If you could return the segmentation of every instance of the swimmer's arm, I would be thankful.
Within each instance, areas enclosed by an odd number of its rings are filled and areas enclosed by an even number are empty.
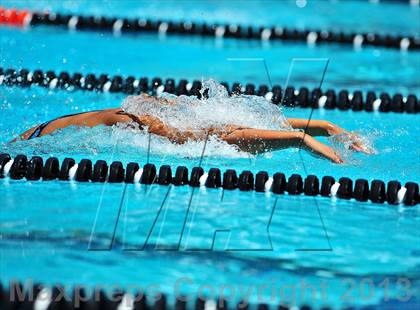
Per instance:
[[[322,120],[312,120],[292,118],[288,118],[287,120],[294,129],[306,129],[306,133],[312,136],[329,136],[339,134],[345,132],[345,130],[334,124],[328,121]]]
[[[337,153],[330,147],[318,141],[310,135],[297,131],[283,131],[263,130],[246,128],[237,130],[222,137],[223,140],[230,144],[235,144],[242,150],[249,152],[258,153],[262,151],[277,150],[292,147],[304,147],[314,153],[325,157],[337,163],[342,163],[343,161]]]
[[[345,138],[351,141],[350,147],[354,150],[368,154],[373,154],[375,151],[370,147],[363,142],[358,135],[348,131],[342,128],[331,122],[323,120],[313,120],[301,119],[289,118],[288,121],[294,129],[304,129],[306,133],[311,136],[330,136],[344,134]]]

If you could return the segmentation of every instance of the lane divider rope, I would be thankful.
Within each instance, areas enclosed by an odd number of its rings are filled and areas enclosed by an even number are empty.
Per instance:
[[[383,3],[390,2],[397,2],[403,4],[407,4],[415,7],[420,5],[420,0],[377,0],[375,1],[370,1],[374,4],[377,4],[374,2],[380,3],[385,2]]]
[[[33,156],[29,161],[26,155],[17,155],[13,160],[9,154],[0,154],[0,178],[8,177],[13,180],[20,180],[24,178],[29,181],[36,181],[40,180],[47,181],[54,180],[101,183],[105,182],[114,183],[138,183],[147,185],[156,184],[167,186],[171,184],[176,186],[187,185],[193,187],[222,188],[226,190],[232,190],[264,192],[271,192],[277,194],[301,195],[312,196],[336,197],[342,199],[354,199],[361,202],[383,203],[387,202],[392,205],[403,203],[407,206],[413,206],[420,202],[419,185],[414,182],[407,182],[403,187],[398,180],[392,180],[386,183],[381,180],[374,180],[370,183],[364,179],[353,180],[347,177],[342,177],[337,180],[331,176],[318,177],[314,175],[303,177],[298,174],[291,174],[287,180],[285,174],[278,172],[271,176],[265,171],[260,171],[254,175],[251,171],[246,170],[239,173],[231,169],[226,170],[223,174],[219,168],[211,168],[206,172],[200,167],[193,167],[190,174],[186,166],[178,166],[173,175],[171,166],[163,165],[158,170],[155,165],[148,163],[141,168],[138,163],[130,162],[124,167],[120,161],[115,161],[110,164],[103,160],[97,160],[94,165],[90,159],[82,159],[78,164],[73,158],[65,158],[60,165],[59,160],[53,156],[45,160],[38,156]]]
[[[137,78],[133,76],[123,77],[119,75],[99,74],[101,75],[75,73],[71,75],[66,71],[57,73],[51,70],[47,71],[38,70],[30,71],[26,69],[4,69],[0,66],[0,85],[26,87],[34,85],[40,86],[50,89],[62,89],[68,91],[81,90],[90,91],[132,94],[148,93],[158,95],[164,92],[180,95],[193,95],[201,98],[202,82],[197,80],[189,81],[181,78],[178,82],[171,78],[164,80],[159,77],[151,78],[143,77]],[[405,97],[400,93],[392,94],[384,92],[378,94],[369,90],[365,95],[360,91],[337,90],[329,89],[325,91],[318,88],[310,90],[306,87],[295,89],[292,85],[285,88],[275,84],[271,89],[266,84],[257,85],[250,83],[245,85],[235,82],[230,85],[226,82],[221,82],[231,94],[239,94],[263,96],[272,103],[290,107],[315,108],[361,111],[395,112],[396,113],[420,113],[420,104],[416,95],[410,94]]]
[[[321,43],[336,43],[350,45],[359,48],[365,45],[406,50],[420,50],[420,38],[412,35],[401,35],[370,33],[362,33],[311,29],[305,30],[276,26],[248,26],[233,24],[214,24],[186,21],[168,21],[137,18],[120,18],[101,16],[90,16],[63,14],[51,12],[38,12],[20,11],[13,9],[0,8],[0,24],[6,24],[16,26],[35,26],[40,25],[56,27],[63,27],[73,30],[111,32],[118,35],[122,33],[157,33],[161,35],[172,34],[185,36],[190,35],[219,38],[229,38],[249,40],[274,41],[305,42],[310,45]]]

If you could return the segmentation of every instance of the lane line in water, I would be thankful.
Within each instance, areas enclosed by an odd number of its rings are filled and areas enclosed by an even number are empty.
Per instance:
[[[295,61],[303,61],[314,62],[325,61],[326,63],[323,70],[320,82],[319,88],[321,88],[323,84],[326,73],[329,63],[329,58],[293,58],[291,63],[289,67],[289,71],[286,80],[284,88],[285,90],[288,87],[293,70]],[[319,217],[324,234],[330,248],[318,248],[308,249],[310,248],[295,249],[295,251],[333,251],[331,244],[329,236],[316,198],[314,196],[314,201],[317,209],[318,217]],[[303,159],[301,152],[303,140],[299,143],[298,151],[302,164],[306,176],[308,176],[308,172]],[[306,126],[304,132],[305,136],[314,111],[313,106],[310,111],[310,112]],[[272,89],[271,78],[265,59],[262,59],[264,63],[265,70],[271,87]],[[283,94],[280,104],[284,104],[283,103],[285,96]],[[277,200],[276,198],[275,204],[277,204]]]
[[[158,221],[159,217],[164,206],[166,202],[173,185],[169,185],[169,187],[159,208],[155,218],[150,229],[148,233],[145,241],[143,246],[139,249],[140,248],[133,248],[131,249],[123,248],[124,251],[143,251],[146,247],[154,229],[157,221]]]
[[[258,61],[263,62],[264,68],[266,72],[267,77],[271,90],[272,88],[272,81],[265,58],[253,58],[247,57],[249,58],[243,57],[245,58],[239,57],[231,57],[226,59],[228,61],[247,61],[251,62]]]
[[[92,240],[93,240],[98,219],[100,210],[102,207],[103,200],[106,188],[110,184],[107,182],[105,182],[102,187],[102,189],[97,208],[93,225],[88,245],[88,251],[101,251],[108,250],[108,251],[112,248],[113,240],[114,237],[112,237],[111,242],[108,248],[107,249],[99,248],[96,249],[92,248]],[[110,162],[112,162],[114,157],[115,152],[119,141],[118,136],[113,146],[112,152],[110,158]],[[126,183],[123,194],[123,198],[124,197],[127,184],[128,183]],[[77,166],[77,164],[74,165]],[[121,209],[121,204],[120,207]],[[118,216],[119,218],[119,213]]]
[[[196,191],[196,187],[195,186],[192,190],[188,204],[187,209],[182,227],[179,240],[177,246],[177,250],[179,250],[182,240],[185,229],[186,224],[192,202]],[[209,131],[207,131],[206,134],[206,139],[205,139],[202,151],[200,158],[198,167],[201,168],[205,152],[209,136]]]
[[[313,199],[315,204],[320,222],[326,239],[328,243],[328,248],[298,248],[294,251],[303,251],[307,252],[314,251],[312,252],[321,251],[333,251],[332,245],[330,239],[319,205],[317,199],[314,197]],[[305,137],[308,129],[309,123],[313,116],[314,109],[312,106],[309,114],[308,121],[304,130],[304,137],[299,144],[298,153],[302,163],[302,166],[307,177],[308,175],[308,171],[304,160],[302,156],[302,148],[303,140]],[[329,58],[310,58],[306,59],[298,58],[294,58],[292,62],[291,68],[296,60],[301,61],[326,61],[326,63],[322,75],[319,86],[320,90],[322,87],[329,63]],[[290,69],[288,74],[286,88],[289,81],[292,70]]]
[[[118,225],[119,220],[122,206],[124,201],[125,196],[128,183],[126,183],[123,190],[122,196],[119,207],[116,220],[114,227],[113,233],[112,236],[109,250],[111,250],[115,239],[115,236]]]

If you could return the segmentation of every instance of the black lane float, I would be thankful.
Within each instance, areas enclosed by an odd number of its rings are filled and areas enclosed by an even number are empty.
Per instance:
[[[297,88],[289,86],[284,89],[278,85],[274,85],[271,89],[265,84],[257,85],[249,83],[244,86],[237,82],[231,83],[231,87],[227,82],[222,82],[230,94],[239,94],[263,96],[274,104],[290,107],[336,109],[343,111],[371,111],[404,113],[420,113],[420,104],[416,95],[410,94],[405,97],[401,93],[391,94],[386,92],[376,93],[370,90],[364,94],[360,91],[337,90],[329,89],[325,91],[315,88],[311,90],[306,87]],[[123,77],[119,75],[99,74],[101,75],[75,73],[71,75],[67,72],[57,73],[51,70],[46,71],[38,70],[30,71],[26,69],[19,70],[12,68],[5,69],[0,67],[0,85],[26,87],[34,85],[52,89],[62,89],[68,91],[80,90],[101,92],[122,93],[129,95],[144,93],[157,94],[164,92],[179,95],[185,95],[201,97],[202,82],[197,80],[189,81],[181,79],[177,82],[172,77],[165,80],[159,77],[151,78],[143,77],[137,78],[133,76]]]
[[[148,185],[152,184],[181,186],[188,185],[192,187],[221,188],[225,190],[232,190],[264,192],[271,192],[277,194],[301,195],[312,196],[337,197],[341,199],[354,199],[361,202],[386,203],[393,205],[403,203],[407,206],[413,206],[420,202],[419,185],[414,182],[408,182],[403,186],[397,179],[386,182],[375,179],[369,183],[367,179],[358,179],[354,181],[347,177],[342,177],[337,180],[331,176],[318,177],[314,175],[303,177],[298,174],[292,174],[286,179],[285,173],[277,172],[271,178],[266,171],[260,171],[254,175],[251,171],[246,170],[239,173],[231,168],[222,173],[220,168],[212,168],[206,173],[202,167],[194,167],[189,175],[188,167],[182,166],[177,167],[174,174],[170,166],[164,165],[158,169],[154,164],[148,163],[141,168],[138,163],[131,162],[125,166],[119,161],[115,161],[110,164],[103,160],[97,160],[94,165],[90,159],[82,159],[78,164],[73,158],[65,158],[60,165],[59,160],[53,156],[45,160],[38,156],[34,156],[29,159],[24,155],[18,155],[13,158],[8,154],[0,154],[0,178],[8,177],[13,180],[20,180],[25,178],[29,181],[48,181],[55,180],[99,183],[103,182],[116,183],[138,183]]]
[[[322,29],[301,29],[277,26],[250,26],[246,25],[198,22],[191,21],[157,20],[138,18],[125,18],[63,14],[50,12],[32,12],[25,25],[36,26],[41,25],[53,27],[61,27],[73,30],[87,31],[108,32],[123,34],[155,33],[163,35],[171,35],[213,37],[219,39],[225,38],[247,40],[305,42],[312,45],[320,43],[331,43],[351,45],[357,48],[368,46],[406,50],[420,50],[420,38],[416,36],[399,34],[351,32]]]

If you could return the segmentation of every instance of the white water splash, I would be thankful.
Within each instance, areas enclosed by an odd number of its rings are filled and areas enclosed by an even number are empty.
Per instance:
[[[351,147],[352,143],[357,141],[358,142],[365,146],[366,150],[367,150],[373,154],[378,154],[378,151],[374,147],[374,142],[380,134],[380,132],[376,130],[375,131],[367,132],[360,130],[352,131],[349,133],[353,136],[353,140],[347,133],[343,133],[331,136],[327,138],[332,147],[338,152],[346,164],[350,164],[355,165],[360,164],[360,160],[354,159],[354,152]]]
[[[203,151],[205,143],[204,141],[188,141],[183,144],[174,144],[167,139],[167,138],[154,135],[150,135],[150,149],[151,153],[161,155],[163,156],[169,154],[172,156],[195,158],[200,157]],[[112,142],[118,140],[118,145],[120,150],[124,151],[125,148],[128,151],[134,147],[141,148],[146,151],[149,145],[149,133],[146,131],[137,130],[132,128],[127,128],[127,124],[119,124],[113,127],[111,137]],[[241,152],[236,146],[228,144],[215,136],[209,136],[207,143],[206,143],[204,156],[233,157],[250,157],[249,153]]]
[[[157,98],[143,94],[136,96],[129,96],[122,103],[123,110],[129,113],[137,115],[151,115],[157,117],[166,125],[183,130],[200,130],[211,127],[216,128],[226,125],[232,125],[262,129],[281,130],[293,130],[280,108],[268,101],[263,96],[237,95],[230,96],[224,86],[211,79],[203,82],[201,91],[202,99],[192,96],[178,96],[164,92]],[[152,135],[150,143],[151,151],[156,154],[169,154],[184,157],[201,157],[205,141],[190,141],[181,145],[175,145],[166,138]],[[147,147],[149,142],[149,133],[136,129],[137,125],[133,124],[117,124],[113,129],[113,139],[118,138],[120,145]],[[252,155],[240,151],[236,146],[228,144],[215,136],[209,136],[204,156],[231,157],[249,157]]]
[[[261,96],[241,95],[236,95],[230,96],[224,86],[211,79],[203,82],[202,94],[207,93],[209,98],[198,99],[196,96],[175,95],[164,93],[160,96],[160,100],[146,95],[130,96],[125,99],[122,104],[122,108],[127,112],[137,115],[151,115],[157,117],[167,125],[180,129],[200,129],[212,127],[220,127],[226,125],[234,125],[261,129],[282,130],[293,130],[279,107],[271,103]]]

